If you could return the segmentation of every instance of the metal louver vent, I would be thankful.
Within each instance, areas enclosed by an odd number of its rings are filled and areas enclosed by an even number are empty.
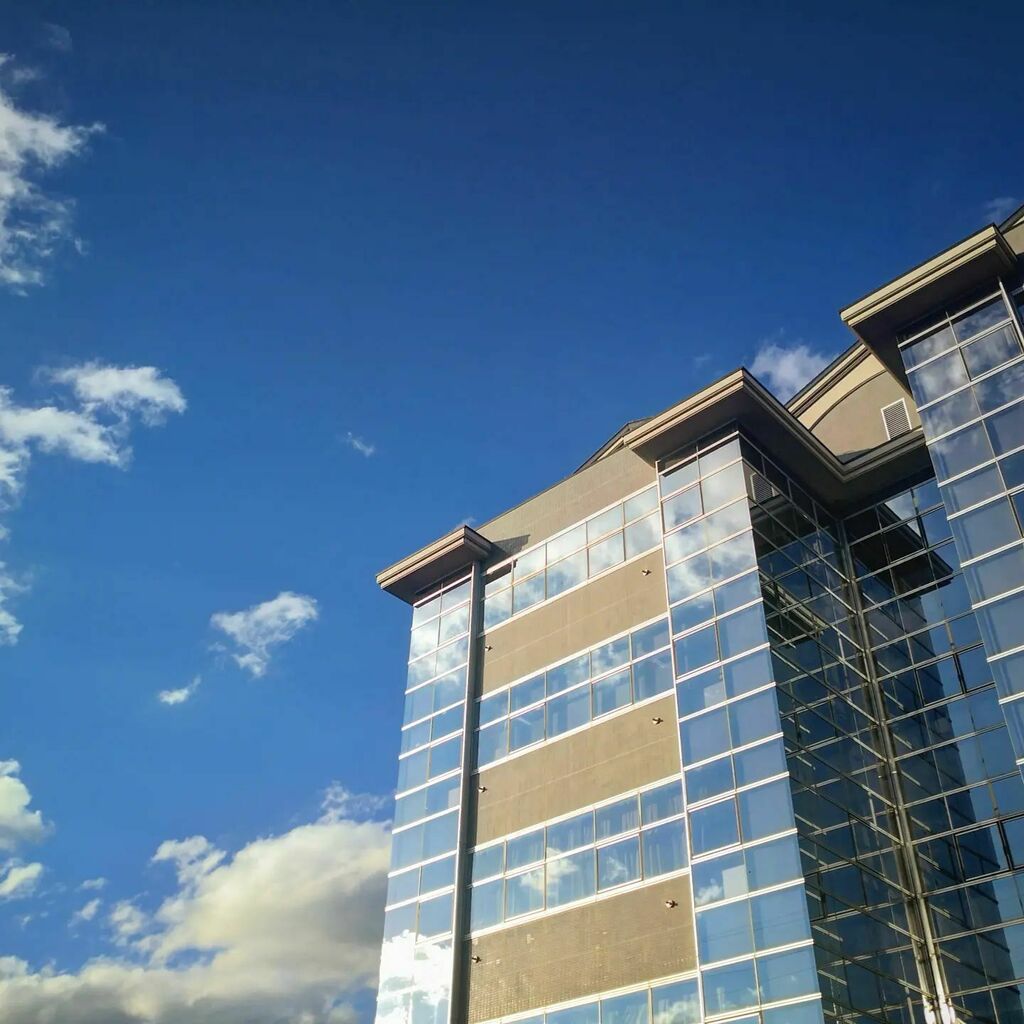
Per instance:
[[[888,439],[892,439],[910,431],[911,425],[909,416],[904,398],[885,406],[880,410]]]
[[[762,504],[768,502],[776,493],[774,486],[766,479],[757,472],[751,472],[750,476],[751,484],[751,496],[755,502]]]

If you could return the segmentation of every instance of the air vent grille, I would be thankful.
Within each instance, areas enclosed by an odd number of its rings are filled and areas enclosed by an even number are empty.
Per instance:
[[[887,436],[890,440],[911,431],[911,423],[904,398],[885,406],[880,410]]]

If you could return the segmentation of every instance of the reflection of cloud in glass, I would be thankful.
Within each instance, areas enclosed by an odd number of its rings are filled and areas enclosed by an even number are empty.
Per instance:
[[[695,989],[693,994],[676,1000],[671,1003],[660,1005],[653,1015],[653,1024],[696,1024],[701,1020],[698,997]]]
[[[706,904],[723,898],[725,894],[722,886],[719,882],[714,882],[698,889],[695,895],[695,906],[702,906]]]

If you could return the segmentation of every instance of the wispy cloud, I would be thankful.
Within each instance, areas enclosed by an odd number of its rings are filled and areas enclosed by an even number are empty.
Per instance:
[[[42,864],[38,863],[24,864],[10,860],[6,865],[0,866],[0,901],[25,898],[33,894],[44,869]]]
[[[42,26],[45,44],[54,50],[66,53],[73,49],[73,42],[71,32],[65,27],[59,24],[45,21]]]
[[[312,597],[285,591],[273,599],[238,612],[217,612],[211,618],[211,625],[233,641],[237,649],[232,655],[236,663],[255,677],[263,676],[269,664],[272,649],[290,640],[306,625],[317,620],[319,613],[318,604]]]
[[[81,126],[67,125],[50,116],[21,109],[10,95],[0,90],[0,283],[19,293],[45,282],[44,267],[60,246],[69,240],[73,203],[69,200],[49,195],[40,189],[37,178],[82,152],[90,136],[103,129],[101,125]],[[10,63],[10,55],[0,55],[0,64]]]
[[[81,924],[92,921],[96,917],[102,902],[101,898],[93,898],[85,904],[78,910],[74,912],[69,920],[69,927],[74,928]]]
[[[368,458],[373,456],[377,450],[375,445],[354,434],[350,431],[345,434],[342,439],[346,445],[358,453]]]
[[[355,1019],[353,999],[370,993],[378,974],[382,917],[390,841],[386,823],[347,818],[332,805],[319,817],[283,833],[255,840],[232,853],[199,836],[162,843],[153,858],[154,869],[173,871],[173,892],[153,908],[139,898],[119,902],[104,918],[121,953],[92,960],[75,972],[62,972],[49,965],[36,970],[24,959],[0,956],[0,1002],[17,1021],[58,1020],[63,1024],[136,1020],[142,1011],[149,1024],[207,1024],[211,1021],[306,1021],[310,1024],[347,1024]]]
[[[195,693],[201,684],[202,680],[200,675],[196,675],[190,683],[184,687],[176,689],[165,690],[158,692],[158,700],[162,703],[169,706],[173,706],[181,704],[189,700]]]
[[[783,402],[790,398],[832,361],[833,355],[813,349],[803,341],[784,342],[782,332],[761,342],[750,368],[751,372],[760,380]]]
[[[132,460],[131,433],[137,420],[147,426],[157,426],[170,414],[184,413],[187,403],[178,385],[153,366],[110,366],[95,361],[56,369],[41,369],[35,378],[59,389],[44,402],[25,404],[15,399],[12,388],[0,385],[0,513],[15,504],[21,495],[30,461],[37,454],[62,454],[78,461],[126,468]],[[17,643],[21,627],[9,607],[12,598],[26,586],[0,561],[0,645]],[[0,539],[6,538],[6,531],[0,523]]]
[[[1020,199],[1010,196],[1001,196],[992,199],[984,204],[984,214],[986,221],[998,224],[1011,215],[1021,204]]]
[[[107,884],[107,879],[103,877],[95,877],[97,878],[88,879],[82,882],[78,888],[82,891],[99,891],[105,888]]]

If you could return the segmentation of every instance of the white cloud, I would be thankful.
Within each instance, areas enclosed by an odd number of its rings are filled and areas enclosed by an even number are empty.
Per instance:
[[[114,934],[115,940],[118,945],[127,945],[136,939],[148,926],[148,916],[129,900],[123,900],[115,904],[107,916],[108,921]]]
[[[82,151],[90,135],[102,129],[100,125],[86,126],[66,125],[49,116],[20,109],[11,96],[0,90],[0,283],[20,292],[44,282],[43,265],[69,237],[72,202],[45,194],[35,182],[39,174],[54,169]],[[11,58],[3,56],[0,61],[5,64]]]
[[[97,878],[87,879],[81,883],[78,888],[83,891],[101,891],[107,884],[107,879],[103,877],[95,877]]]
[[[308,596],[285,591],[275,598],[242,611],[232,613],[218,612],[211,617],[211,625],[225,634],[234,642],[240,653],[231,654],[237,664],[255,677],[263,676],[269,664],[271,649],[292,639],[301,628],[318,619],[319,612],[316,600]]]
[[[49,966],[35,971],[24,959],[0,958],[0,1024],[26,1024],[41,1020],[59,1020],[63,1024],[216,1024],[343,1024],[353,1020],[352,998],[372,988],[377,975],[389,840],[386,825],[379,822],[325,817],[249,844],[231,856],[202,837],[164,843],[157,852],[155,869],[170,865],[175,873],[175,891],[149,914],[130,902],[120,905],[116,927],[125,952],[92,960],[75,972],[60,972]]]
[[[33,893],[43,872],[43,865],[39,863],[22,864],[15,862],[9,862],[5,867],[5,873],[0,869],[0,901],[27,897]]]
[[[991,199],[984,204],[984,214],[987,221],[998,224],[1007,218],[1021,205],[1021,201],[1017,198],[1009,196],[1002,196]]]
[[[73,913],[69,921],[69,927],[73,928],[81,924],[92,921],[96,917],[102,902],[100,898],[93,898],[81,907],[80,909]]]
[[[10,388],[0,385],[0,511],[12,505],[20,498],[30,461],[35,453],[61,453],[79,461],[126,468],[131,459],[130,435],[135,417],[148,426],[156,425],[169,413],[182,413],[187,405],[178,385],[154,367],[117,367],[91,362],[56,370],[45,370],[42,377],[68,390],[71,394],[44,404],[26,405],[16,401]],[[7,606],[12,596],[23,588],[0,561],[0,645],[16,643],[22,627]],[[6,537],[6,530],[0,524],[0,541]]]
[[[51,48],[60,52],[70,52],[73,47],[72,35],[66,27],[56,23],[44,22],[42,27],[45,43]]]
[[[777,338],[762,341],[750,369],[753,375],[759,379],[784,403],[832,361],[833,356],[813,350],[806,343],[798,342],[787,344]]]
[[[201,684],[201,676],[197,675],[193,679],[191,683],[184,687],[176,689],[159,691],[158,696],[158,700],[165,705],[172,706],[181,704],[189,700],[195,693]]]
[[[368,442],[349,431],[342,439],[350,448],[367,458],[373,456],[376,452],[376,446]]]
[[[20,764],[13,760],[0,761],[0,850],[12,851],[22,843],[41,841],[49,832],[51,827],[45,823],[40,811],[29,809],[31,794],[20,778]]]

